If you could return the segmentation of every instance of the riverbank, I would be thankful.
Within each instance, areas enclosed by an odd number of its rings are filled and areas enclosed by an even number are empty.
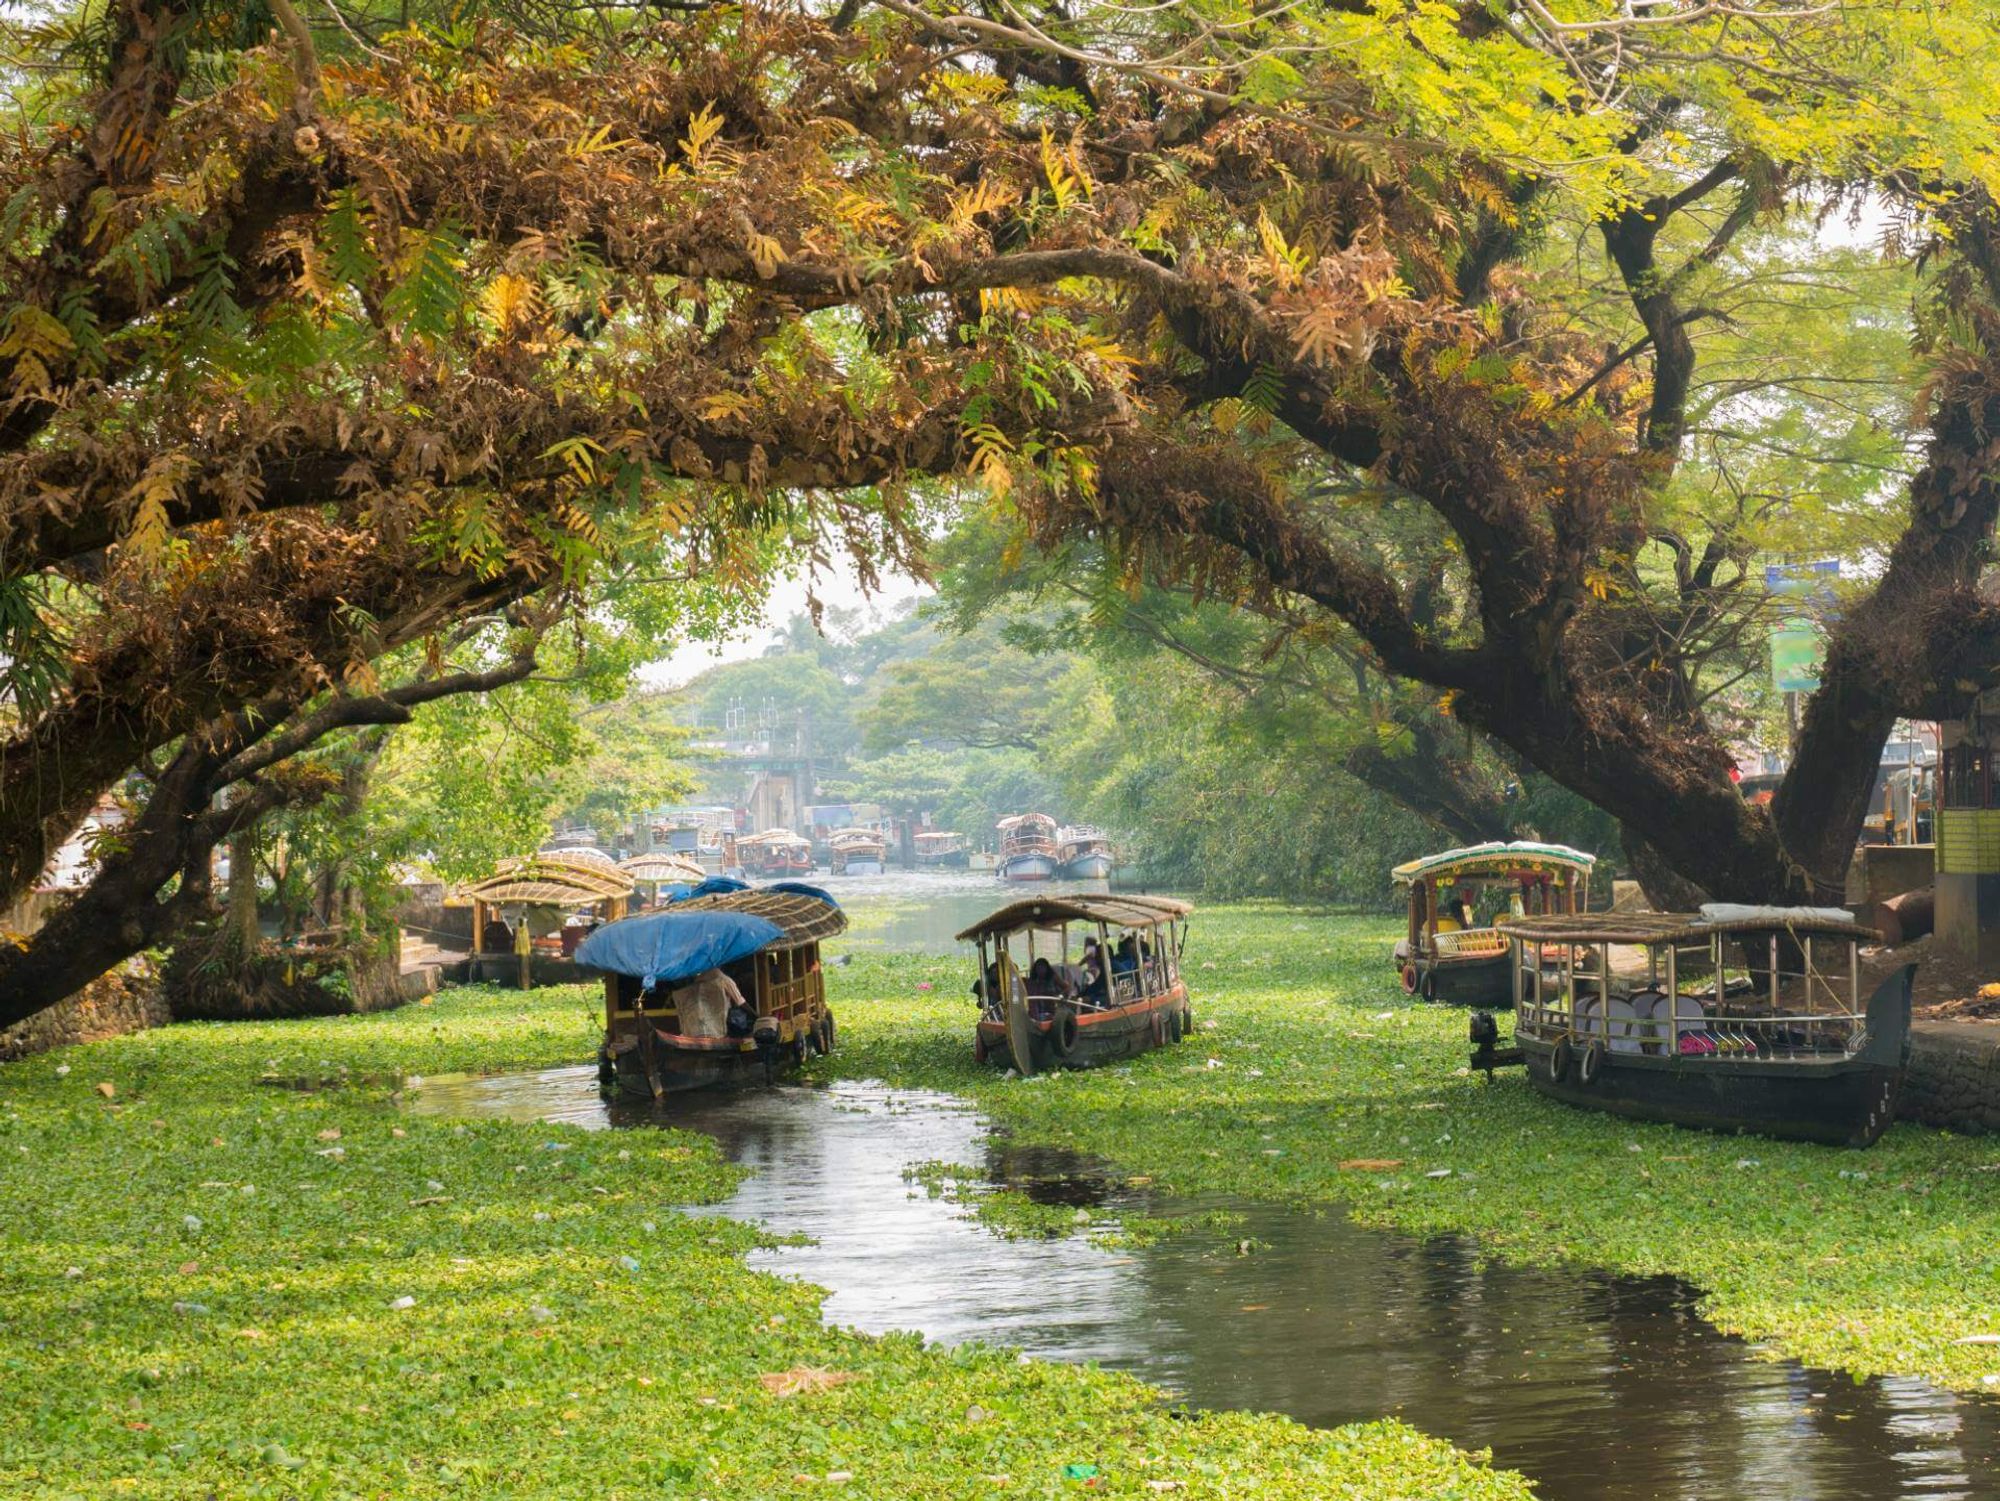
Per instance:
[[[2000,1386],[2000,1144],[1901,1124],[1865,1153],[1703,1134],[1572,1110],[1534,1096],[1516,1071],[1489,1084],[1465,1072],[1464,1012],[1406,1000],[1388,967],[1394,922],[1247,905],[1198,912],[1184,966],[1200,1025],[1194,1041],[1112,1070],[1017,1080],[971,1063],[970,965],[963,957],[864,953],[835,975],[846,1049],[820,1067],[962,1094],[1025,1140],[1055,1143],[1102,1158],[1170,1193],[1224,1192],[1287,1202],[1343,1202],[1368,1221],[1419,1233],[1468,1231],[1510,1256],[1537,1262],[1573,1261],[1635,1275],[1674,1274],[1702,1289],[1705,1316],[1809,1364],[1864,1374],[1912,1375],[1966,1391]]]
[[[397,1108],[398,1075],[545,1067],[587,1059],[597,1036],[592,993],[572,988],[528,993],[466,989],[395,1013],[269,1023],[178,1026],[0,1065],[0,1359],[10,1398],[0,1412],[0,1494],[25,1497],[765,1497],[833,1492],[855,1497],[1326,1495],[1520,1501],[1527,1486],[1394,1422],[1317,1431],[1275,1416],[1172,1414],[1152,1387],[1105,1371],[824,1329],[816,1290],[747,1269],[755,1231],[673,1208],[721,1198],[738,1179],[705,1136],[415,1117]],[[863,1058],[878,1046],[907,1067],[916,1041],[895,995],[908,966],[843,971],[839,989]]]

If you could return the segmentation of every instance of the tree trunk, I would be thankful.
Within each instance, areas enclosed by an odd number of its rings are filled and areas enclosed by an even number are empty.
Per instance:
[[[245,829],[232,836],[228,843],[230,870],[228,885],[225,930],[230,942],[241,956],[254,953],[260,939],[256,861],[258,842],[254,829]]]

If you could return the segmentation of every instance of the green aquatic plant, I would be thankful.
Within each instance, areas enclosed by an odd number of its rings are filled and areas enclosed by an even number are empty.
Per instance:
[[[1198,910],[1183,965],[1199,1024],[1190,1041],[1108,1069],[1019,1079],[973,1062],[969,955],[861,955],[832,974],[847,1047],[814,1067],[822,1075],[868,1076],[965,1095],[1020,1141],[1064,1146],[1149,1179],[1155,1192],[1345,1205],[1364,1221],[1421,1234],[1468,1231],[1496,1254],[1531,1262],[1571,1261],[1637,1275],[1675,1274],[1698,1286],[1708,1318],[1781,1354],[1848,1372],[1914,1375],[1969,1391],[2000,1386],[2000,1146],[1903,1123],[1867,1152],[1694,1132],[1573,1109],[1535,1095],[1517,1070],[1487,1081],[1466,1069],[1465,1011],[1413,1001],[1400,993],[1388,958],[1398,923],[1252,903]]]
[[[678,1210],[724,1196],[740,1177],[706,1137],[678,1131],[590,1132],[572,1126],[453,1120],[403,1112],[400,1099],[418,1075],[537,1068],[589,1060],[598,1025],[589,986],[527,992],[469,988],[391,1013],[251,1023],[181,1025],[0,1066],[0,1378],[0,1495],[12,1497],[271,1498],[763,1498],[826,1493],[872,1499],[1077,1495],[1065,1467],[1089,1466],[1092,1495],[1211,1498],[1260,1495],[1527,1501],[1526,1483],[1394,1421],[1321,1432],[1275,1416],[1176,1416],[1154,1387],[1094,1368],[1021,1361],[1005,1349],[931,1347],[913,1334],[873,1338],[823,1325],[819,1289],[748,1270],[742,1255],[767,1239],[755,1228]]]

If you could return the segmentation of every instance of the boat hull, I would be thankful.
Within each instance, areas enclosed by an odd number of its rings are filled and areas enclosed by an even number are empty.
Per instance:
[[[1732,1061],[1608,1054],[1591,1083],[1584,1083],[1573,1055],[1562,1078],[1554,1076],[1554,1044],[1517,1037],[1532,1088],[1552,1099],[1617,1115],[1715,1131],[1856,1147],[1870,1146],[1893,1120],[1903,1073],[1901,1064],[1885,1064],[1862,1057],[1809,1061]]]
[[[1417,993],[1437,1003],[1475,1007],[1499,1007],[1512,1003],[1512,982],[1509,955],[1503,951],[1497,955],[1416,961]]]
[[[1067,1054],[1059,1053],[1051,1037],[1052,1021],[1017,1018],[1025,1026],[1027,1048],[1034,1071],[1090,1068],[1131,1058],[1176,1040],[1175,1017],[1182,1037],[1191,1023],[1186,985],[1177,984],[1164,993],[1112,1010],[1079,1014],[1076,1041]],[[984,1017],[976,1025],[975,1058],[1002,1067],[1013,1066],[1018,1038],[1010,1042],[1008,1022]]]
[[[1109,878],[1113,869],[1113,858],[1107,853],[1090,853],[1073,858],[1061,866],[1061,875],[1067,879],[1096,880]]]
[[[836,859],[833,866],[833,874],[853,876],[864,876],[881,875],[884,871],[884,861],[878,858],[867,858],[863,859]]]
[[[750,1039],[676,1038],[656,1032],[650,1072],[641,1045],[631,1041],[609,1055],[618,1092],[628,1098],[650,1102],[658,1098],[711,1088],[750,1084],[764,1084],[792,1072],[798,1064],[797,1049],[782,1047],[772,1048],[767,1062],[766,1050]],[[661,1086],[656,1096],[654,1080]]]
[[[1036,854],[1018,854],[1005,857],[999,864],[999,873],[1002,879],[1021,882],[1050,880],[1057,874],[1057,864],[1053,857]]]
[[[968,851],[957,850],[936,855],[925,855],[920,853],[917,857],[918,868],[929,869],[967,869],[970,862]]]

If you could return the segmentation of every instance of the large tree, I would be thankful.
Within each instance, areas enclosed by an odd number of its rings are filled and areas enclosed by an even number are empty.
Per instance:
[[[401,8],[396,31],[361,6],[245,28],[247,10],[187,0],[117,0],[18,41],[34,63],[0,157],[0,612],[13,718],[0,749],[0,900],[18,892],[91,801],[135,765],[225,745],[348,699],[382,651],[552,589],[584,600],[604,559],[653,544],[666,571],[752,592],[783,557],[915,567],[925,477],[970,472],[1044,540],[1099,535],[1127,570],[1252,603],[1276,596],[1342,623],[1378,671],[1431,685],[1459,717],[1610,810],[1674,869],[1721,894],[1762,896],[1834,885],[1889,721],[1988,668],[1996,621],[1971,590],[1991,517],[1989,311],[2000,283],[1989,198],[1989,24],[1961,0],[1916,15],[1847,6],[1467,7],[1011,6],[990,11],[884,0],[818,6]],[[1660,509],[1687,444],[1708,276],[1732,244],[1832,185],[1864,184],[1896,204],[1926,265],[1925,459],[1871,591],[1848,606],[1773,815],[1734,799],[1707,678],[1758,542],[1725,515]],[[36,973],[75,974],[52,923]],[[1582,224],[1592,255],[1550,255],[1563,226]],[[127,888],[131,901],[169,899],[171,876]],[[1390,549],[1363,523],[1370,510],[1396,518]]]

